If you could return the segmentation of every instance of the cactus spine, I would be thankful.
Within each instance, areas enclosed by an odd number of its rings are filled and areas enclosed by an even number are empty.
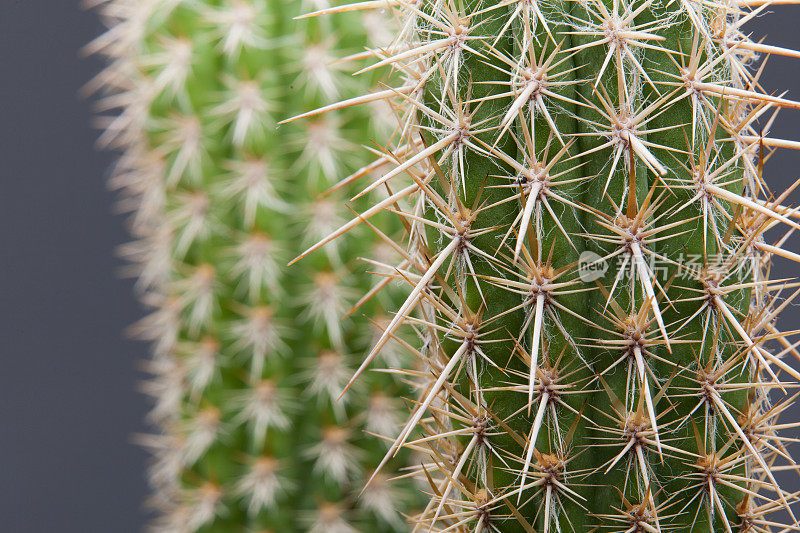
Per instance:
[[[416,330],[423,342],[407,346],[426,370],[407,369],[408,376],[425,382],[410,417],[385,457],[426,444],[429,504],[411,523],[417,531],[693,531],[787,531],[799,527],[791,507],[797,496],[778,483],[776,473],[794,465],[778,430],[794,427],[777,419],[793,402],[792,391],[800,375],[786,360],[800,354],[775,324],[796,283],[769,279],[770,263],[777,256],[798,262],[799,257],[764,235],[769,228],[788,233],[798,228],[797,211],[783,205],[789,192],[772,193],[761,175],[765,156],[774,148],[799,148],[796,142],[768,137],[774,111],[800,103],[765,93],[752,66],[759,55],[800,56],[799,52],[753,42],[741,27],[764,10],[768,2],[618,0],[398,1],[352,3],[316,15],[393,5],[402,25],[392,45],[378,49],[374,68],[389,67],[405,79],[393,89],[340,103],[338,109],[381,97],[393,102],[399,123],[374,165],[384,172],[361,191],[385,187],[390,193],[304,252],[303,257],[385,210],[397,215],[406,228],[403,262],[385,273],[403,281],[410,291],[362,365],[362,371],[404,324]]]
[[[329,54],[363,50],[366,34],[360,13],[322,21],[290,22],[300,11],[300,3],[268,0],[111,0],[98,6],[110,29],[88,48],[110,58],[109,66],[92,85],[107,91],[99,104],[104,111],[120,111],[106,121],[101,143],[124,151],[111,183],[122,192],[122,207],[132,213],[130,226],[136,240],[123,248],[145,303],[154,311],[134,327],[134,333],[154,345],[145,391],[156,401],[150,418],[159,431],[141,440],[154,453],[150,474],[156,518],[152,530],[168,532],[310,531],[315,532],[391,531],[403,525],[404,488],[383,483],[360,501],[356,497],[369,467],[381,459],[387,445],[365,433],[392,432],[401,386],[391,375],[377,375],[336,401],[372,331],[369,322],[345,318],[358,290],[367,290],[371,280],[353,270],[355,257],[376,242],[369,232],[290,273],[280,266],[348,212],[334,194],[311,205],[307,201],[328,189],[330,178],[361,163],[342,150],[367,141],[363,113],[339,113],[306,124],[305,132],[293,125],[277,128],[277,121],[306,107],[320,105],[363,89],[330,64]],[[381,17],[369,24],[375,34]]]

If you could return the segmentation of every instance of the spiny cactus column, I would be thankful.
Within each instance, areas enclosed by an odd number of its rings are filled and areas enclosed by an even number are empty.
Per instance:
[[[295,111],[364,89],[348,81],[343,68],[331,65],[330,54],[364,50],[366,34],[360,15],[344,15],[323,23],[290,21],[301,9],[295,2],[252,0],[194,1],[114,0],[99,6],[111,29],[89,46],[89,51],[109,56],[110,64],[94,83],[108,91],[100,106],[120,113],[104,122],[103,143],[124,151],[112,181],[120,189],[136,241],[123,248],[151,314],[134,327],[136,335],[154,343],[146,391],[156,402],[150,418],[160,431],[141,440],[154,454],[150,472],[157,531],[312,531],[316,532],[391,531],[400,526],[404,503],[412,503],[401,483],[389,487],[387,469],[375,490],[358,500],[363,481],[388,447],[381,436],[396,433],[399,383],[389,375],[377,375],[337,402],[352,370],[351,362],[366,346],[374,327],[367,321],[344,316],[372,280],[356,272],[356,258],[380,240],[367,233],[292,273],[282,266],[343,216],[344,207],[331,196],[311,204],[307,201],[327,189],[333,176],[364,164],[349,148],[369,140],[364,113],[340,113],[308,124],[303,133],[294,125],[278,128],[277,122]]]
[[[428,447],[429,505],[413,522],[418,531],[787,531],[799,527],[791,507],[797,496],[777,481],[776,472],[794,467],[785,440],[776,431],[795,427],[776,420],[791,405],[799,374],[786,359],[800,357],[789,337],[775,326],[797,283],[768,277],[773,257],[799,261],[800,256],[766,240],[767,229],[789,232],[799,228],[797,211],[782,205],[790,191],[772,194],[762,175],[764,159],[773,148],[800,148],[800,143],[768,137],[775,110],[800,104],[764,91],[752,66],[758,55],[800,56],[798,52],[751,41],[741,27],[764,10],[767,2],[549,0],[389,2],[348,4],[316,15],[394,5],[402,28],[372,68],[389,67],[405,78],[392,89],[322,108],[320,112],[384,98],[394,104],[399,124],[374,166],[386,168],[363,192],[385,187],[391,192],[310,248],[302,257],[385,211],[396,214],[407,228],[403,263],[386,274],[404,280],[410,291],[360,369],[370,365],[385,343],[407,324],[421,334],[422,343],[406,345],[425,365],[428,384],[385,459],[406,448]]]

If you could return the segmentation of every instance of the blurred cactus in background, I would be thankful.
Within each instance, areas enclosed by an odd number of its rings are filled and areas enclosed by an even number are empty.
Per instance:
[[[364,164],[359,147],[385,126],[390,108],[349,110],[278,128],[279,119],[371,89],[379,78],[349,76],[366,58],[364,46],[381,46],[392,22],[387,13],[343,14],[323,20],[292,20],[313,6],[285,0],[102,0],[93,2],[109,29],[87,47],[87,52],[108,57],[108,66],[87,88],[101,94],[101,145],[123,152],[111,178],[135,240],[121,248],[143,303],[153,310],[132,328],[135,336],[153,344],[145,391],[155,401],[149,420],[158,431],[139,439],[153,454],[149,477],[153,489],[154,531],[177,532],[309,531],[319,533],[405,530],[403,515],[414,500],[406,479],[390,484],[391,469],[382,471],[366,494],[357,496],[388,447],[398,430],[405,385],[388,373],[375,373],[338,399],[379,326],[374,299],[350,313],[360,294],[372,289],[359,255],[377,256],[392,264],[398,252],[367,230],[294,269],[284,268],[287,261],[352,215],[342,201],[353,191],[335,181]],[[397,349],[388,360],[395,366],[408,365]],[[333,58],[350,54],[352,60],[335,64]],[[390,304],[391,294],[381,291],[383,306]],[[373,325],[361,314],[376,317]]]
[[[799,495],[778,482],[779,472],[797,470],[787,447],[794,439],[779,434],[799,425],[778,420],[794,403],[798,381],[796,331],[778,330],[780,313],[798,294],[796,281],[769,278],[774,258],[800,262],[800,255],[782,248],[789,234],[799,228],[800,212],[785,203],[794,187],[772,193],[763,176],[763,164],[775,148],[800,149],[799,142],[769,136],[776,110],[800,107],[798,102],[767,93],[759,84],[761,58],[776,54],[800,58],[800,52],[755,42],[742,27],[770,5],[767,0],[468,0],[366,1],[311,12],[314,19],[391,4],[399,19],[392,43],[372,50],[377,57],[364,73],[392,70],[392,87],[304,113],[301,120],[384,100],[394,108],[395,128],[373,149],[378,177],[363,181],[357,200],[387,190],[295,259],[318,260],[315,250],[335,244],[341,235],[367,225],[378,234],[397,223],[405,228],[401,240],[389,239],[402,256],[397,263],[374,262],[381,276],[397,279],[408,288],[404,303],[385,309],[390,318],[355,378],[405,329],[416,331],[420,340],[403,345],[417,362],[398,371],[423,386],[410,416],[377,469],[407,448],[423,454],[429,504],[410,521],[416,532],[786,532],[800,529],[792,507]]]

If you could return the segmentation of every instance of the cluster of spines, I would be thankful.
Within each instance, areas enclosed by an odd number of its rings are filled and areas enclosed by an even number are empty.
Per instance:
[[[392,375],[378,374],[361,384],[358,392],[338,398],[352,370],[350,364],[368,344],[373,327],[367,320],[347,316],[359,290],[368,290],[371,280],[356,263],[357,254],[368,254],[378,240],[368,232],[291,273],[282,266],[291,256],[336,226],[348,210],[335,199],[338,190],[322,197],[332,177],[360,165],[352,147],[368,141],[365,112],[333,114],[305,124],[278,127],[279,120],[306,107],[320,105],[360,89],[330,57],[338,52],[364,49],[366,34],[361,16],[338,16],[336,20],[291,22],[300,4],[278,0],[110,0],[94,3],[110,29],[86,49],[109,58],[108,66],[89,87],[104,92],[98,106],[110,116],[101,119],[101,144],[123,152],[112,178],[135,240],[121,248],[143,301],[153,311],[133,327],[134,335],[153,344],[144,390],[155,402],[149,419],[158,431],[139,439],[153,453],[150,474],[155,531],[302,531],[343,533],[402,529],[401,513],[411,502],[401,484],[389,486],[387,470],[370,493],[358,499],[368,469],[387,449],[382,439],[396,431],[398,396],[404,390]],[[380,14],[368,23],[376,39],[384,21]]]
[[[792,508],[798,495],[777,482],[776,472],[797,469],[787,449],[794,439],[777,433],[799,425],[777,421],[792,404],[799,374],[786,359],[800,357],[794,344],[775,322],[798,293],[792,280],[771,280],[770,265],[775,256],[797,262],[800,256],[783,248],[787,235],[799,227],[800,212],[784,204],[793,187],[773,195],[763,178],[763,163],[774,148],[800,148],[798,142],[768,137],[777,110],[800,104],[762,89],[755,60],[774,54],[800,58],[800,52],[752,41],[742,27],[769,7],[769,2],[617,0],[400,1],[358,2],[312,13],[318,16],[392,5],[401,27],[392,44],[373,51],[379,58],[370,68],[389,67],[402,80],[393,87],[323,107],[307,116],[378,100],[391,102],[398,124],[371,166],[383,171],[356,196],[381,188],[388,193],[299,256],[307,255],[360,225],[387,211],[397,216],[405,230],[404,240],[394,242],[402,261],[384,270],[410,289],[353,379],[357,378],[403,326],[416,331],[420,342],[403,344],[422,364],[405,370],[422,391],[384,462],[406,447],[425,454],[418,471],[429,481],[427,508],[411,520],[415,531],[626,531],[792,531],[800,528]],[[771,228],[785,233],[774,243],[765,234]]]

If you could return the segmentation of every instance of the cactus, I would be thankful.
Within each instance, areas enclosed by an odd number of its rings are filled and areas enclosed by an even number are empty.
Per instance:
[[[410,416],[377,469],[406,448],[425,451],[418,469],[428,480],[428,506],[411,520],[414,531],[580,532],[595,531],[658,532],[789,531],[799,527],[792,508],[797,495],[777,481],[779,471],[796,469],[787,449],[791,439],[777,433],[797,426],[778,419],[793,403],[798,374],[787,359],[800,357],[789,334],[775,324],[785,306],[797,296],[794,281],[769,278],[772,258],[800,261],[800,255],[782,248],[787,235],[798,228],[798,212],[784,204],[791,189],[773,194],[763,178],[763,163],[774,148],[800,148],[798,142],[768,137],[776,110],[800,103],[764,92],[755,60],[775,54],[798,57],[800,52],[755,42],[743,33],[743,25],[769,7],[769,1],[481,0],[360,1],[311,13],[315,17],[392,5],[400,27],[391,44],[372,51],[379,57],[363,73],[389,68],[401,80],[388,88],[305,113],[310,117],[372,101],[390,101],[398,123],[390,136],[380,140],[373,167],[382,170],[355,198],[383,188],[388,192],[297,257],[297,261],[363,224],[381,233],[383,212],[390,212],[405,228],[404,240],[392,243],[404,255],[399,265],[376,262],[383,276],[400,280],[409,290],[351,381],[356,380],[390,340],[407,328],[416,331],[421,341],[404,345],[422,366],[399,370],[422,385]]]
[[[367,116],[363,111],[343,112],[299,125],[278,127],[277,121],[310,106],[318,106],[371,86],[378,79],[350,82],[345,66],[331,64],[329,54],[362,51],[368,35],[360,13],[327,20],[290,22],[301,10],[299,3],[280,0],[110,0],[97,6],[110,29],[87,48],[109,58],[109,65],[89,87],[105,91],[98,105],[112,116],[101,120],[101,144],[123,151],[111,182],[119,190],[135,241],[121,248],[143,302],[154,310],[132,328],[135,335],[153,344],[144,391],[155,400],[150,419],[157,431],[139,439],[153,453],[150,473],[155,532],[304,531],[316,532],[393,531],[404,526],[400,513],[413,503],[405,482],[389,485],[387,469],[367,496],[356,498],[371,468],[386,452],[385,436],[396,432],[403,385],[391,375],[377,374],[338,400],[356,361],[374,332],[372,324],[358,314],[345,318],[359,291],[368,290],[371,278],[355,268],[355,258],[383,244],[368,231],[291,272],[281,266],[349,213],[337,198],[347,191],[341,187],[312,203],[306,199],[326,192],[337,174],[364,164],[351,147],[368,141]],[[368,26],[373,38],[389,22],[374,16]],[[373,302],[366,302],[361,309],[370,315]],[[388,306],[391,294],[381,295]]]

